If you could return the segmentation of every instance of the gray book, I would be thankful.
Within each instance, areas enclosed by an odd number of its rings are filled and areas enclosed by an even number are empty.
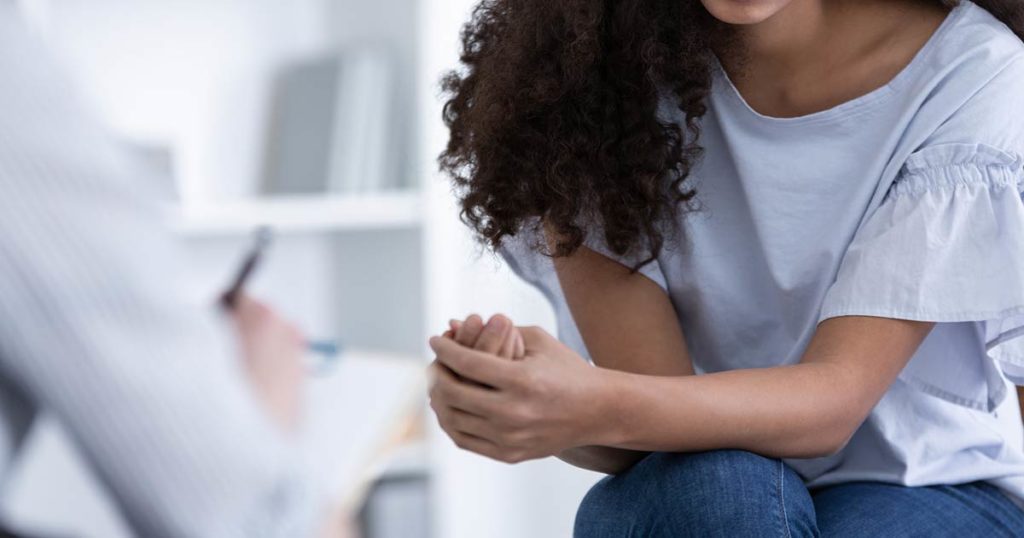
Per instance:
[[[331,158],[333,129],[341,65],[337,57],[331,56],[290,66],[281,73],[276,81],[268,136],[265,172],[266,192],[274,194],[313,194],[326,192]]]
[[[394,106],[394,85],[390,58],[384,49],[366,46],[346,50],[341,59],[341,74],[338,85],[338,97],[335,108],[335,123],[332,135],[333,149],[330,155],[328,190],[337,193],[361,193],[378,191],[390,184],[395,155],[390,113]]]
[[[392,132],[389,113],[394,104],[394,89],[390,56],[381,47],[352,47],[338,54],[293,65],[284,70],[277,80],[267,146],[266,169],[266,191],[273,194],[312,194],[368,192],[378,190],[392,182],[393,167],[388,164],[387,149]]]

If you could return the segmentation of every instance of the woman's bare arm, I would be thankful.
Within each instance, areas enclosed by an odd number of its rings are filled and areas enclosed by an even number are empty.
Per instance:
[[[852,316],[829,319],[820,324],[799,365],[737,370],[681,379],[607,372],[603,374],[602,407],[594,411],[603,417],[596,438],[602,444],[638,450],[665,451],[693,451],[734,448],[776,457],[820,457],[840,451],[884,394],[933,327],[933,323],[871,317]]]
[[[664,291],[654,282],[593,251],[584,248],[572,256],[555,260],[560,280],[575,320],[597,368],[581,365],[578,354],[538,328],[520,328],[527,353],[522,360],[506,361],[495,355],[433,338],[431,344],[438,356],[439,377],[432,390],[432,402],[446,431],[464,448],[507,463],[554,455],[581,467],[611,473],[624,470],[649,451],[682,452],[736,448],[774,457],[820,457],[842,449],[934,327],[934,323],[861,316],[838,317],[821,322],[798,365],[749,369],[694,376],[674,309]]]
[[[642,451],[675,452],[738,449],[778,458],[809,458],[830,455],[842,449],[883,395],[932,329],[935,323],[862,316],[843,316],[820,323],[799,364],[755,369],[742,369],[697,376],[665,376],[636,374],[581,364],[580,355],[538,327],[520,327],[526,353],[522,360],[510,361],[438,337],[429,342],[438,356],[430,399],[443,427],[459,446],[497,460],[512,463],[561,454],[575,447],[596,446]]]
[[[693,368],[686,347],[683,333],[669,296],[651,279],[583,246],[571,256],[555,259],[555,265],[562,288],[574,320],[595,364],[603,368],[656,376],[684,376],[693,374]],[[648,452],[592,446],[571,449],[559,454],[560,459],[579,467],[608,474],[623,472],[649,453]]]
[[[716,428],[715,417],[747,416],[742,422],[779,423],[768,431],[779,438],[735,448],[761,449],[761,453],[820,455],[839,449],[868,414],[933,327],[931,323],[864,317],[833,318],[820,325],[797,367],[720,374],[683,385],[666,378],[694,374],[679,321],[668,295],[653,281],[590,249],[582,248],[575,254],[554,261],[572,315],[594,362],[602,368],[643,375],[624,377],[626,390],[615,401],[622,407],[616,415],[627,417],[614,446],[632,448],[582,447],[563,452],[559,457],[575,465],[612,474],[628,468],[650,450],[671,450],[667,435],[678,418],[672,409],[687,405],[692,410],[707,408],[703,415],[710,429]],[[665,444],[625,430],[645,431],[643,424],[666,433]],[[730,445],[726,433],[708,437],[707,450]],[[804,423],[821,422],[805,440],[807,429],[787,423],[795,415]],[[799,390],[804,381],[814,390]],[[786,404],[794,407],[793,413],[784,412]],[[683,395],[682,386],[694,387]],[[794,440],[791,448],[782,438]],[[681,429],[693,430],[692,422]],[[794,380],[789,386],[783,379]]]

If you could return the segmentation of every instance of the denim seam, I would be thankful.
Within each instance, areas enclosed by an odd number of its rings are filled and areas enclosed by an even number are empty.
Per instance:
[[[778,488],[780,507],[782,519],[782,524],[784,532],[784,536],[787,538],[791,538],[791,533],[788,521],[788,515],[785,508],[784,487],[784,480],[785,472],[784,463],[781,459],[779,462],[779,473]]]

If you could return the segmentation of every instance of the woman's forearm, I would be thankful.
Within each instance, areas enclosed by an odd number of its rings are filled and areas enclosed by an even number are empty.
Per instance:
[[[442,426],[463,448],[509,463],[558,455],[575,447],[602,446],[644,452],[690,452],[736,448],[774,457],[806,458],[829,455],[841,449],[894,382],[933,327],[934,323],[848,315],[820,322],[798,365],[738,370],[694,376],[668,376],[630,373],[585,365],[577,352],[536,326],[520,328],[528,355],[517,362],[465,347],[446,338],[434,337],[429,343],[437,355],[436,376],[431,391],[431,407],[438,411]]]
[[[618,474],[628,470],[634,465],[647,456],[649,452],[637,451],[610,447],[596,446],[585,446],[566,450],[559,454],[558,458],[574,466],[587,470],[612,475]]]
[[[852,380],[837,365],[812,363],[784,367],[742,370],[688,377],[658,377],[606,371],[602,404],[606,418],[597,437],[605,445],[637,451],[687,452],[720,449],[741,449],[775,457],[820,457],[841,449],[874,403],[862,403],[850,397]]]
[[[822,322],[805,350],[801,364],[758,369],[745,369],[688,377],[654,377],[607,370],[598,371],[592,398],[590,414],[597,417],[588,427],[595,434],[579,444],[595,444],[642,451],[684,452],[723,449],[740,449],[776,457],[804,458],[828,455],[840,450],[883,396],[932,329],[934,323],[852,316],[833,318]]]

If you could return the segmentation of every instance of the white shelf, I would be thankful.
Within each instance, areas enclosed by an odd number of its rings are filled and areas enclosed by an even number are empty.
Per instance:
[[[417,191],[396,191],[387,193],[374,194],[310,196],[275,196],[176,208],[171,211],[171,225],[181,233],[192,236],[248,233],[257,226],[267,225],[282,233],[316,233],[346,231],[408,229],[418,227],[422,221],[422,197]]]

